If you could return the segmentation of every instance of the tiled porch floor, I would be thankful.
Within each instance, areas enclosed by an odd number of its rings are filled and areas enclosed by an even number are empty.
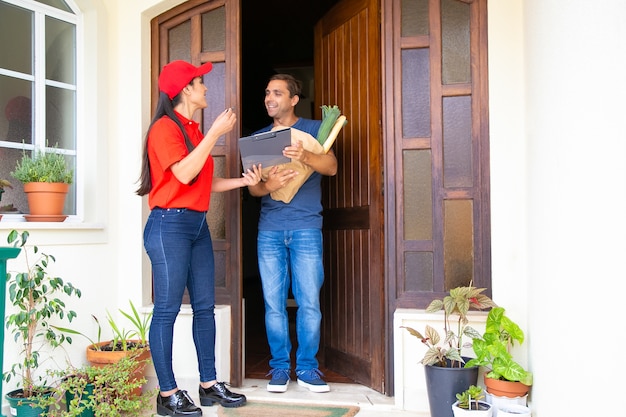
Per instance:
[[[299,403],[316,403],[346,405],[357,405],[361,408],[356,417],[427,417],[412,412],[395,409],[394,399],[383,395],[361,385],[340,383],[330,383],[331,391],[327,393],[312,393],[307,389],[300,386],[292,380],[286,393],[269,393],[266,389],[267,380],[253,379],[246,379],[241,387],[232,390],[245,394],[249,402],[256,401],[279,401]],[[204,417],[215,417],[219,406],[202,407]],[[195,402],[200,404],[195,394],[190,392]]]

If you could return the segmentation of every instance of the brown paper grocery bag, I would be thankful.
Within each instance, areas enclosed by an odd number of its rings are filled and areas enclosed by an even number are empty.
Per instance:
[[[310,176],[314,170],[301,162],[292,160],[292,162],[279,165],[279,170],[286,169],[293,169],[299,173],[295,178],[282,188],[269,194],[272,199],[286,203],[290,202],[303,184]],[[294,146],[300,139],[303,143],[303,148],[308,151],[320,154],[324,152],[322,145],[311,135],[303,131],[297,129],[291,128],[291,142]],[[267,167],[262,170],[262,180],[267,180],[269,171],[273,167]],[[272,130],[284,129],[284,126],[275,126]]]

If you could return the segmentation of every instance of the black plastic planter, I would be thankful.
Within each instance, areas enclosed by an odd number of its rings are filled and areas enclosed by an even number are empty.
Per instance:
[[[471,385],[476,385],[478,377],[478,367],[462,368],[442,367],[426,365],[425,370],[426,381],[431,417],[453,417],[452,405],[456,400],[456,394],[464,391]]]

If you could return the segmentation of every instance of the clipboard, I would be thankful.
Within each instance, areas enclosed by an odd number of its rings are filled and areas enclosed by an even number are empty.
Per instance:
[[[291,159],[283,156],[282,152],[284,148],[291,145],[291,128],[287,128],[278,130],[260,133],[255,135],[240,138],[238,142],[242,161],[243,172],[255,165],[262,164],[263,168],[281,164],[291,162]]]

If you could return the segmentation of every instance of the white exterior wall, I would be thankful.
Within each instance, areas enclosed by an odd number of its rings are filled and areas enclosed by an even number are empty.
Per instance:
[[[530,398],[534,417],[566,415],[611,415],[613,411],[604,399],[620,397],[619,386],[592,383],[589,363],[601,362],[620,375],[626,370],[620,354],[618,321],[626,277],[620,261],[625,251],[624,186],[626,178],[626,134],[620,123],[624,117],[626,58],[626,4],[621,0],[572,1],[543,0],[489,0],[489,67],[493,296],[526,331],[528,340],[518,357],[535,373],[535,383]],[[84,59],[79,64],[87,93],[82,101],[87,123],[79,128],[91,137],[82,150],[90,157],[84,162],[97,167],[79,188],[87,198],[84,224],[49,226],[0,222],[0,240],[14,227],[29,228],[32,239],[57,257],[54,272],[83,289],[83,297],[75,306],[78,313],[76,328],[96,333],[90,315],[105,316],[105,309],[127,308],[129,299],[147,309],[150,298],[148,263],[142,246],[142,229],[147,210],[144,202],[134,194],[139,171],[142,139],[150,120],[150,19],[182,1],[134,0],[75,0],[86,12]],[[420,368],[421,348],[395,325],[396,355],[396,402],[399,408],[423,410],[426,393]],[[218,308],[218,379],[228,379],[230,311]],[[181,384],[194,384],[197,379],[195,356],[176,344],[176,372]],[[396,322],[420,327],[431,320],[421,312],[405,310],[396,313]],[[188,344],[191,315],[182,313],[177,323],[176,333]],[[8,335],[5,344],[5,367],[14,360],[16,348]],[[84,344],[77,338],[67,355],[84,360]],[[4,384],[4,394],[13,388],[13,384]],[[18,269],[17,262],[9,262],[9,269]],[[574,388],[582,376],[583,388]]]

